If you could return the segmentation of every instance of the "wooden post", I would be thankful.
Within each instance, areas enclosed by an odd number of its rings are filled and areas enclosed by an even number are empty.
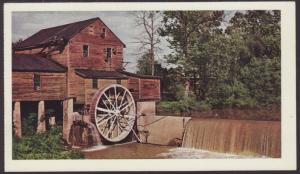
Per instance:
[[[21,113],[20,102],[14,102],[13,118],[13,123],[15,136],[19,138],[23,137],[22,136],[21,125]]]
[[[37,133],[42,133],[46,131],[45,116],[45,108],[44,101],[39,101],[38,106],[38,120],[37,129]]]
[[[69,134],[70,130],[73,120],[72,116],[73,110],[73,99],[71,98],[69,99],[67,99],[63,101],[63,137],[67,142],[69,138]]]

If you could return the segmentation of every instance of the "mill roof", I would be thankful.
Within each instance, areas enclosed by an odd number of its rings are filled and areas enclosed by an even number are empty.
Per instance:
[[[14,46],[14,49],[19,50],[30,48],[41,47],[41,46],[49,44],[51,41],[59,39],[59,40],[68,41],[79,32],[86,27],[97,20],[99,20],[105,25],[103,21],[100,18],[96,17],[97,18],[93,18],[86,20],[76,22],[58,26],[49,28],[43,29],[36,33],[31,36],[23,41],[19,43]],[[126,45],[112,32],[116,37],[124,46],[125,47]]]
[[[138,78],[145,79],[161,79],[161,77],[157,76],[147,75],[137,74],[122,70],[117,71],[125,75]]]
[[[67,68],[50,59],[43,57],[39,55],[25,54],[13,54],[12,57],[12,71],[31,72],[66,72],[67,70]]]
[[[128,79],[128,77],[127,76],[116,71],[112,71],[98,70],[82,69],[75,69],[75,73],[80,76],[84,78],[88,78],[103,79]]]

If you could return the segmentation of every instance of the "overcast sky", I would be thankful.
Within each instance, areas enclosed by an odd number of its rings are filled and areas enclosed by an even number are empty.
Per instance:
[[[142,33],[142,29],[135,26],[135,19],[133,15],[129,12],[14,12],[12,15],[12,40],[16,41],[21,38],[25,39],[42,29],[56,26],[74,22],[88,19],[98,17],[126,44],[126,48],[124,50],[124,61],[131,62],[126,66],[126,70],[133,72],[137,71],[136,70],[136,61],[138,57],[133,54],[137,52],[138,46],[133,40]],[[164,55],[170,53],[171,51],[168,47],[168,42],[163,39],[160,46],[163,50],[158,55],[161,60]],[[229,19],[234,13],[233,11],[228,11],[225,13]]]

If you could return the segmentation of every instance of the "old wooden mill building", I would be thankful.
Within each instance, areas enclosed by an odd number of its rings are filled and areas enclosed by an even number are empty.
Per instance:
[[[142,114],[153,114],[155,111],[155,101],[160,100],[160,81],[159,77],[134,74],[124,70],[123,63],[123,50],[126,46],[104,23],[99,17],[86,20],[54,27],[41,30],[23,41],[13,46],[12,65],[12,89],[13,111],[13,121],[15,136],[22,137],[22,117],[33,111],[37,113],[37,132],[44,132],[46,129],[45,114],[46,109],[51,108],[56,110],[55,120],[61,120],[63,127],[63,134],[66,139],[68,135],[72,113],[76,111],[90,116],[92,121],[97,122],[93,116],[114,117],[125,119],[131,115]],[[100,125],[97,125],[100,132],[103,136],[112,141],[117,141],[123,139],[127,134],[118,133],[122,130],[122,120],[113,122],[114,120],[109,124],[117,123],[117,128],[115,137],[122,136],[116,139],[111,135],[114,128],[110,127],[108,131],[103,130]],[[128,100],[126,104],[122,104],[123,100]],[[111,106],[107,106],[110,102]]]

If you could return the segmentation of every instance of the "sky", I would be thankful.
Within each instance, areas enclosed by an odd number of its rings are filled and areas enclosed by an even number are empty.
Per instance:
[[[19,40],[20,38],[25,39],[42,29],[56,26],[79,21],[88,19],[96,17],[99,17],[116,35],[126,44],[126,48],[124,50],[124,61],[129,62],[125,67],[127,71],[134,72],[137,70],[136,66],[136,62],[139,57],[134,53],[137,53],[139,46],[136,42],[135,38],[142,34],[143,32],[142,28],[136,26],[135,22],[135,18],[132,14],[132,12],[121,11],[103,12],[94,12],[88,11],[90,12],[14,12],[12,15],[12,38],[13,42]],[[161,50],[158,54],[158,61],[164,64],[163,56],[172,52],[167,41],[162,37],[160,45]],[[228,21],[233,15],[234,11],[226,11],[225,14]]]

